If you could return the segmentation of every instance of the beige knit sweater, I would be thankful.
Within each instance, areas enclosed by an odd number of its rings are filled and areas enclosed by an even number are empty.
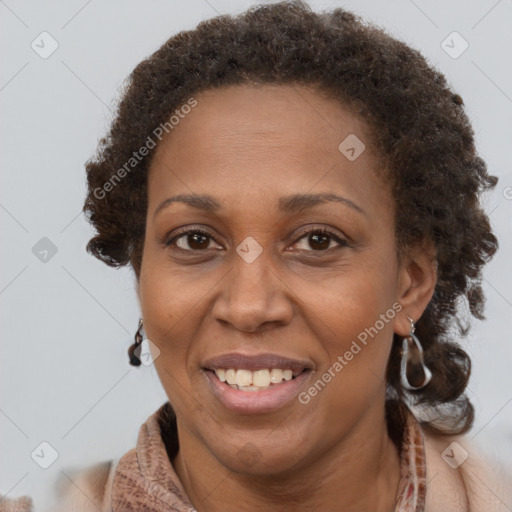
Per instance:
[[[408,419],[409,438],[401,449],[402,479],[396,512],[512,512],[512,477],[500,469],[487,463],[463,437],[449,437],[433,436],[423,431],[412,415]],[[158,420],[162,413],[165,403],[141,426],[136,447],[126,453],[118,460],[106,461],[87,468],[74,471],[67,470],[66,474],[72,481],[63,478],[57,485],[58,504],[48,512],[133,512],[137,511],[154,512],[194,512],[195,509],[171,464],[162,439]],[[25,496],[15,500],[6,498],[0,501],[0,512],[35,512],[29,497]],[[423,475],[420,479],[406,480],[405,475],[416,465],[413,473]]]

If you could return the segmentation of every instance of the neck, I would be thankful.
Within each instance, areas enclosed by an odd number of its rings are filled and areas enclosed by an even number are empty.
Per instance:
[[[373,414],[367,414],[350,432],[324,453],[314,454],[298,468],[280,474],[256,475],[235,473],[220,463],[203,444],[178,422],[180,449],[173,462],[173,466],[197,512],[224,512],[228,510],[238,510],[248,512],[264,510],[269,512],[314,511],[320,510],[331,511],[342,509],[346,512],[369,510],[377,512],[388,512],[393,510],[400,480],[400,463],[398,450],[389,437],[383,408],[377,420]]]

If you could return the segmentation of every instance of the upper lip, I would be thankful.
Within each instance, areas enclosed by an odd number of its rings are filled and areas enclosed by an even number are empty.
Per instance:
[[[206,360],[203,364],[203,368],[210,370],[223,369],[245,369],[253,371],[264,369],[274,369],[274,368],[286,370],[287,369],[292,370],[293,374],[297,375],[306,369],[313,369],[311,361],[294,359],[270,353],[266,353],[255,355],[248,355],[240,353],[226,353]]]

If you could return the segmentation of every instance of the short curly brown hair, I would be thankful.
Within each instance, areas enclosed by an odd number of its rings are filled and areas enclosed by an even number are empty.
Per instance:
[[[476,153],[473,130],[465,113],[461,97],[452,91],[443,75],[431,66],[419,52],[342,8],[316,14],[305,2],[297,0],[253,7],[238,16],[224,15],[202,22],[193,30],[178,33],[147,59],[138,64],[130,75],[108,135],[101,139],[96,156],[86,163],[88,191],[83,210],[98,232],[87,244],[87,251],[111,266],[132,265],[138,279],[140,274],[147,205],[147,175],[153,152],[138,161],[136,166],[104,194],[105,186],[145,142],[147,137],[194,94],[206,89],[245,83],[299,84],[313,86],[352,108],[368,125],[376,152],[390,171],[387,177],[396,203],[396,242],[398,255],[421,240],[432,240],[437,251],[438,278],[432,299],[415,328],[424,348],[426,363],[433,372],[432,382],[422,389],[405,396],[399,380],[400,340],[395,333],[388,368],[388,386],[396,392],[399,404],[404,404],[412,395],[413,402],[438,415],[438,419],[424,420],[424,425],[437,432],[462,433],[471,427],[475,411],[464,393],[470,375],[470,358],[454,340],[453,325],[463,337],[470,329],[461,316],[460,301],[467,300],[471,315],[483,320],[484,297],[481,286],[481,267],[497,252],[498,244],[479,201],[480,193],[497,185],[497,178],[488,174],[486,164]]]

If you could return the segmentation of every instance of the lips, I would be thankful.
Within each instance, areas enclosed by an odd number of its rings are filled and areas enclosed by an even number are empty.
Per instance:
[[[306,360],[293,359],[283,356],[268,353],[256,355],[250,355],[238,353],[229,353],[206,360],[203,364],[203,369],[208,385],[209,390],[222,406],[234,412],[245,414],[259,414],[272,412],[291,402],[297,396],[312,374],[314,366],[310,361]],[[259,389],[254,392],[254,386],[238,386],[234,386],[220,380],[219,375],[223,369],[239,370],[254,372],[261,370],[278,370],[282,375],[283,371],[289,371],[293,374],[293,378],[284,380],[280,383],[272,384],[268,387]]]

